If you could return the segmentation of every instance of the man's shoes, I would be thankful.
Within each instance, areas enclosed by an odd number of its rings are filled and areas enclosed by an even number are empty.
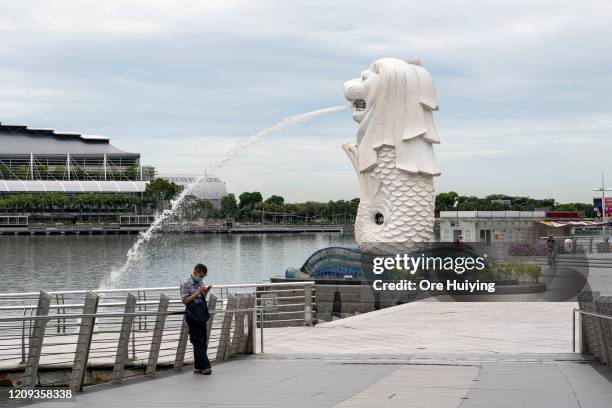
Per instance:
[[[201,374],[202,372],[202,370],[200,369],[194,369],[193,372],[195,374]]]
[[[207,375],[211,375],[212,371],[212,369],[211,368],[208,368],[200,370],[200,374]]]

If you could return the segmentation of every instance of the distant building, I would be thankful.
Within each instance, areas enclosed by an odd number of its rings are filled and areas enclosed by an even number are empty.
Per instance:
[[[586,230],[600,227],[601,223],[595,220],[584,218],[584,213],[576,211],[555,212],[537,211],[441,211],[437,222],[439,229],[439,242],[455,242],[461,234],[467,242],[477,242],[487,245],[498,243],[523,242],[527,241],[532,242],[541,237],[552,235],[557,236],[575,235],[580,230]]]
[[[510,207],[512,205],[512,201],[508,199],[495,199],[497,200],[492,200],[491,203],[503,205]]]
[[[110,144],[109,137],[94,135],[86,135],[74,132],[62,132],[51,129],[31,128],[19,125],[8,125],[0,123],[0,195],[7,195],[23,193],[60,192],[71,194],[86,193],[141,193],[145,191],[147,181],[153,177],[153,168],[141,166],[140,153],[131,153],[121,150]]]
[[[215,208],[220,208],[222,198],[228,194],[225,183],[215,176],[208,174],[203,177],[202,181],[193,187],[190,193],[201,199],[206,199],[210,201]],[[196,182],[200,176],[194,175],[160,175],[159,177],[163,178],[185,187]]]

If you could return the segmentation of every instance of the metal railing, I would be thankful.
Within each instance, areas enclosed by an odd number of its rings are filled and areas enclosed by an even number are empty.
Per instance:
[[[612,368],[612,296],[603,296],[596,292],[585,291],[578,294],[577,298],[579,307],[578,309],[573,309],[573,330],[573,349],[575,352],[576,344],[576,316],[579,315],[579,347],[582,354],[590,354],[595,358]]]
[[[605,319],[612,321],[612,316],[609,316],[601,314],[588,312],[575,308],[574,307],[572,317],[572,351],[576,353],[576,330],[577,322],[576,315],[578,312],[579,320],[579,326],[583,327],[582,326],[582,315],[598,318]],[[582,333],[585,331],[581,330],[578,335],[579,347],[581,353],[584,353],[586,351]],[[612,341],[612,339],[609,340]]]
[[[184,321],[184,310],[178,287],[112,289],[89,291],[81,290],[0,294],[0,370],[13,372],[12,382],[17,386],[24,386],[69,384],[70,388],[78,391],[85,384],[107,381],[120,381],[125,376],[154,373],[159,368],[181,367],[187,361],[185,357],[189,349],[187,327]],[[208,300],[211,317],[208,323],[209,355],[216,362],[241,354],[256,352],[256,329],[260,330],[260,353],[264,349],[263,334],[264,327],[296,325],[312,325],[314,321],[314,282],[218,285],[212,289]],[[106,374],[84,376],[88,368],[98,367],[102,371],[107,368]]]
[[[611,250],[612,236],[604,236],[600,235],[582,235],[560,236],[555,236],[556,244],[561,253],[584,254],[609,253]],[[566,239],[570,239],[573,243],[571,251],[566,252],[563,246]],[[540,237],[541,240],[546,240],[547,237]]]

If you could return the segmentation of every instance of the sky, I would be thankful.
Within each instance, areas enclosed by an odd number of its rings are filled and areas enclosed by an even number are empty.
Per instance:
[[[299,0],[279,1],[158,1],[10,1],[0,0],[0,122],[109,136],[117,148],[142,154],[142,160],[163,174],[200,173],[241,142],[287,116],[346,103],[341,84],[356,76],[374,60],[384,57],[421,60],[434,77],[440,109],[434,116],[442,143],[435,148],[443,174],[436,179],[436,190],[481,196],[496,193],[556,199],[560,202],[590,202],[605,170],[612,186],[612,6],[609,1],[387,1],[383,2]],[[265,196],[278,193],[290,201],[351,199],[358,196],[357,176],[340,146],[346,141],[354,141],[357,127],[348,109],[312,119],[267,136],[217,172],[230,192],[259,191]]]

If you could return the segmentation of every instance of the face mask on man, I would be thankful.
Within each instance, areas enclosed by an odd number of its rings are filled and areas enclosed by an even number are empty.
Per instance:
[[[194,278],[194,281],[197,285],[201,285],[203,282],[203,278],[201,277],[198,277]]]

